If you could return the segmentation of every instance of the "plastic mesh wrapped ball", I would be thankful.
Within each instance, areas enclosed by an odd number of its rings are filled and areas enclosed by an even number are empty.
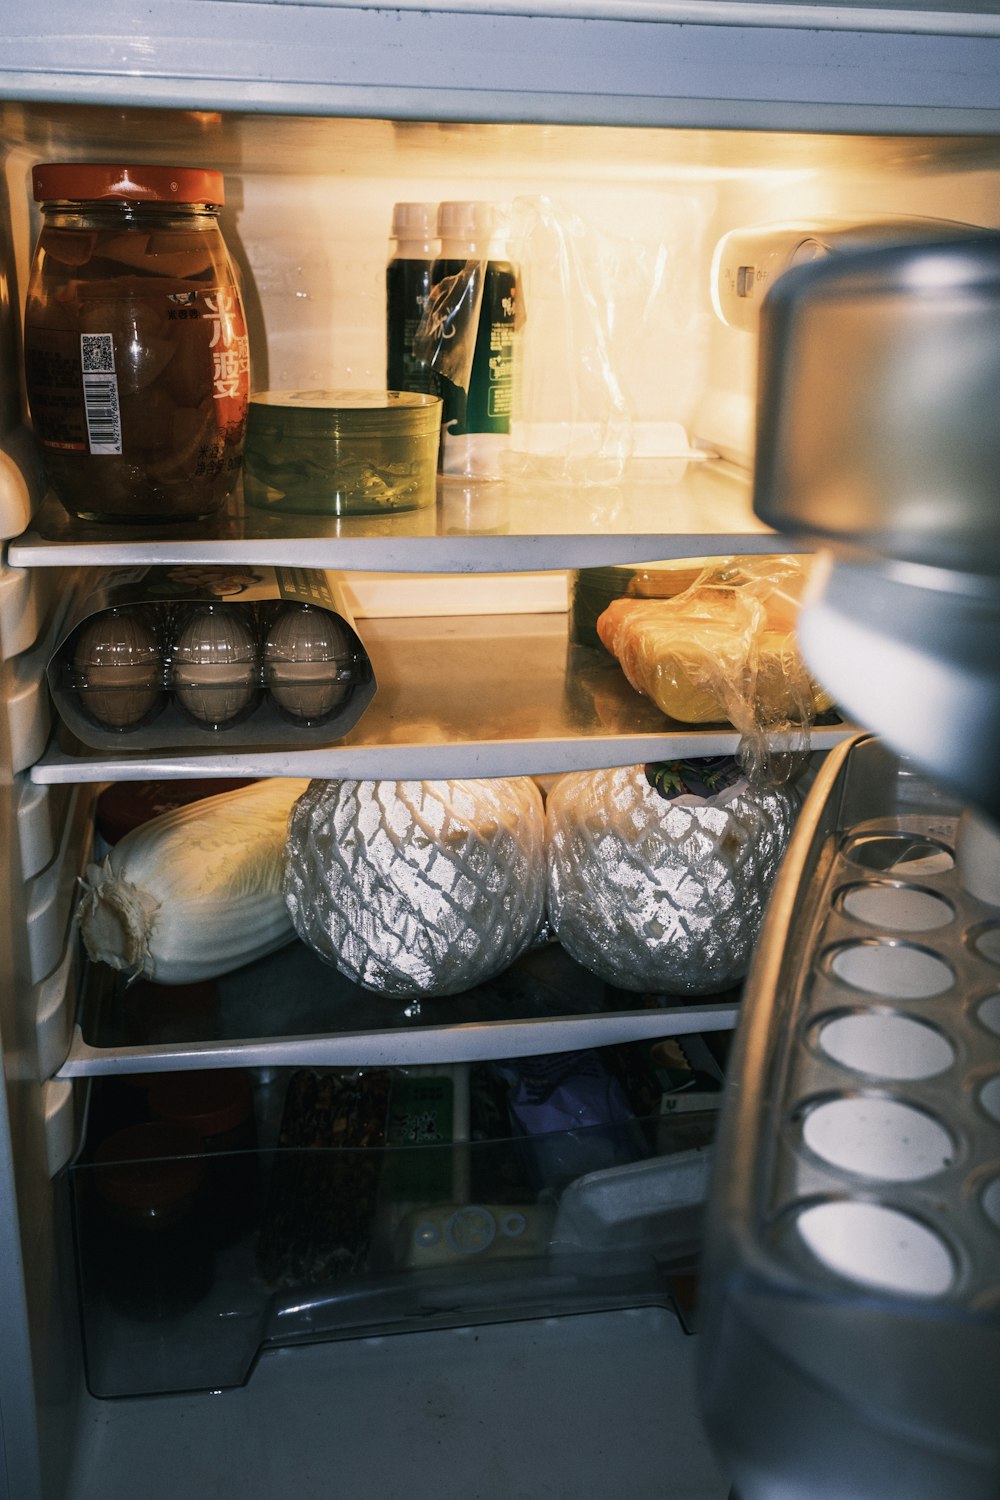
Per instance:
[[[561,944],[575,960],[613,985],[628,990],[698,995],[716,993],[739,981],[746,973],[778,866],[787,844],[800,803],[792,790],[738,783],[715,796],[668,801],[648,782],[642,766],[569,774],[558,780],[547,801],[548,914]]]
[[[446,996],[462,992],[506,969],[531,943],[543,919],[545,892],[544,813],[540,792],[529,778],[483,780],[413,781],[346,780],[313,782],[292,810],[286,843],[285,898],[298,936],[320,956],[362,987],[396,997]]]

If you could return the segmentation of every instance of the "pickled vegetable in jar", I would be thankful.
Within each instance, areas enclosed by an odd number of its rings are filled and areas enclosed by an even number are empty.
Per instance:
[[[245,317],[237,280],[219,227],[218,214],[224,200],[222,174],[210,169],[82,164],[40,164],[33,169],[33,191],[44,212],[26,299],[24,342],[25,375],[31,417],[49,484],[70,514],[88,520],[134,524],[203,519],[219,511],[240,475],[249,397],[249,359]]]

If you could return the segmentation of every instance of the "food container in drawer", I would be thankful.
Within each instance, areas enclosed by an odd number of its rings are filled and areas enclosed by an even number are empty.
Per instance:
[[[747,986],[719,1140],[703,1279],[703,1406],[710,1431],[741,1495],[771,1493],[770,1480],[794,1494],[877,1496],[882,1500],[988,1500],[1000,1484],[1000,1430],[996,1421],[1000,1340],[1000,835],[994,830],[990,867],[966,860],[970,811],[868,734],[833,752],[811,790],[778,879]],[[992,897],[983,900],[969,874],[986,872]]]
[[[98,1397],[235,1386],[246,1382],[262,1349],[294,1343],[641,1304],[671,1304],[671,1276],[689,1271],[696,1253],[715,1113],[678,1116],[666,1137],[644,1046],[566,1056],[544,1125],[529,1132],[510,1104],[519,1088],[519,1063],[335,1070],[211,1070],[207,1073],[119,1075],[93,1080],[85,1147],[67,1175],[74,1204],[88,1383]],[[237,1074],[254,1100],[252,1121],[237,1110]],[[580,1123],[567,1123],[574,1104]]]

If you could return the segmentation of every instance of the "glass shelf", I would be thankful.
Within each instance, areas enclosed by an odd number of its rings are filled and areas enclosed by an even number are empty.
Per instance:
[[[56,1077],[64,1078],[217,1066],[396,1066],[509,1058],[735,1027],[740,989],[704,998],[632,993],[615,989],[571,960],[557,943],[532,950],[499,977],[458,996],[417,1001],[392,999],[363,989],[322,961],[297,939],[282,950],[217,980],[217,1004],[171,1009],[167,987],[162,1009],[152,1012],[147,993],[141,1006],[131,1001],[128,990],[107,967],[88,966],[70,1052]]]
[[[419,778],[545,774],[666,759],[734,753],[740,737],[730,725],[684,725],[665,717],[652,702],[632,689],[613,658],[600,649],[571,644],[566,614],[370,619],[358,623],[372,662],[378,691],[361,720],[338,743],[311,749],[228,749],[222,732],[218,752],[130,752],[123,736],[121,753],[90,751],[58,735],[30,772],[32,781],[46,783],[243,776]],[[855,728],[828,714],[811,732],[812,748],[828,749],[853,733]]]
[[[718,461],[703,459],[644,466],[643,478],[614,485],[578,485],[516,481],[468,483],[442,478],[435,507],[402,513],[341,518],[273,512],[244,506],[238,494],[220,518],[176,528],[115,528],[72,520],[51,494],[46,498],[29,530],[9,545],[8,561],[16,568],[230,562],[390,572],[487,572],[536,571],[736,553],[767,553],[803,550],[800,545],[778,535],[753,515],[747,474]]]

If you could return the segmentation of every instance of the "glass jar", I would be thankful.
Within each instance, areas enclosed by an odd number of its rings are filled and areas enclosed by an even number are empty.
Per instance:
[[[42,204],[43,220],[31,270],[25,312],[24,351],[28,402],[48,481],[69,514],[89,520],[133,524],[201,519],[219,511],[240,474],[249,397],[249,361],[245,317],[237,281],[217,220],[224,199],[222,175],[216,170],[86,164],[43,164],[33,168],[33,197]]]

